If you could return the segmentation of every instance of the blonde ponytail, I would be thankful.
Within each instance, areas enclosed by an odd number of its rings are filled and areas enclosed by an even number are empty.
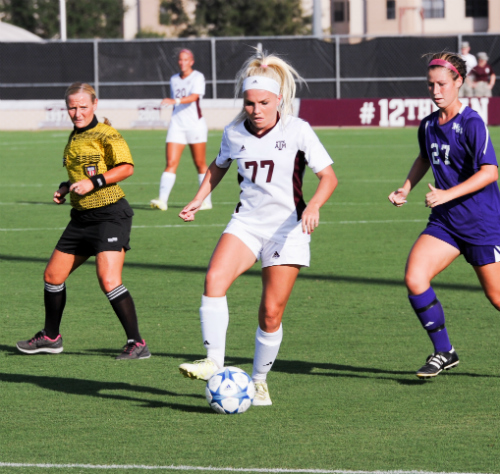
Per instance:
[[[286,122],[286,117],[293,112],[293,101],[295,97],[296,89],[295,79],[299,82],[305,82],[304,80],[292,66],[277,56],[272,54],[258,52],[246,61],[236,76],[235,97],[237,99],[240,94],[243,82],[247,77],[254,76],[263,76],[275,80],[280,86],[280,93],[282,98],[278,107],[283,127]],[[246,113],[243,108],[233,122],[236,124],[246,120]]]

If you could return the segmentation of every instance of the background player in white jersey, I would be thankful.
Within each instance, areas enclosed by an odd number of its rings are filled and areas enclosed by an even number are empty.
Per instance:
[[[488,131],[482,119],[475,111],[461,104],[459,97],[459,90],[466,75],[466,62],[456,53],[435,53],[428,65],[428,87],[431,98],[439,109],[422,120],[418,133],[420,153],[413,165],[403,186],[389,195],[389,200],[398,207],[404,204],[408,195],[431,167],[435,178],[435,185],[428,184],[429,191],[426,195],[425,204],[432,209],[428,224],[411,249],[406,266],[405,281],[408,290],[410,303],[434,345],[434,351],[416,374],[420,378],[436,377],[443,369],[449,369],[459,364],[459,359],[448,337],[443,309],[431,285],[432,279],[446,268],[458,257],[463,254],[467,262],[473,266],[486,295],[496,309],[500,310],[500,200],[498,184],[498,164]]]
[[[204,180],[194,199],[181,211],[180,216],[184,221],[192,221],[207,195],[213,190],[224,176],[233,161],[237,162],[241,190],[240,200],[213,253],[206,277],[200,312],[202,335],[208,358],[192,363],[181,364],[180,371],[187,377],[206,380],[217,370],[224,366],[226,332],[229,319],[226,292],[237,277],[247,270],[258,260],[262,260],[262,279],[263,289],[258,316],[259,323],[256,334],[254,363],[252,377],[256,386],[254,405],[271,405],[266,377],[277,356],[283,334],[281,319],[301,266],[309,266],[309,247],[310,235],[319,224],[319,210],[332,194],[337,184],[337,179],[331,165],[331,159],[308,123],[290,115],[295,94],[294,76],[301,79],[292,67],[274,55],[257,54],[246,62],[237,77],[236,93],[243,91],[244,107],[234,122],[225,128],[220,151],[215,161],[209,166]],[[319,177],[319,185],[307,206],[302,196],[302,181],[306,164]]]
[[[207,168],[206,160],[207,125],[201,113],[200,102],[205,93],[205,79],[202,73],[193,69],[194,61],[194,55],[189,49],[182,49],[178,56],[179,73],[172,76],[170,82],[171,98],[165,98],[160,104],[164,106],[173,106],[174,108],[166,139],[166,168],[162,175],[160,183],[159,197],[150,201],[151,207],[166,211],[168,207],[168,199],[175,182],[177,169],[181,156],[186,144],[189,144],[194,163],[197,169],[199,184],[203,181]],[[203,203],[202,209],[212,209],[211,197],[209,194]]]

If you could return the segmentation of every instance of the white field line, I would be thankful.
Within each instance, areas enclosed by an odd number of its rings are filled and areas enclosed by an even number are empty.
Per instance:
[[[355,179],[343,178],[340,183],[394,183],[401,184],[403,180],[399,179]],[[15,187],[52,187],[58,186],[59,183],[0,183],[0,188]],[[159,182],[158,181],[152,182],[143,182],[127,181],[120,183],[120,186],[158,186]],[[311,181],[315,181],[313,176],[306,176],[305,179],[311,178]]]
[[[24,468],[29,467],[66,469],[73,468],[100,470],[120,469],[149,470],[194,471],[211,471],[272,473],[288,473],[297,474],[301,473],[322,474],[475,474],[473,473],[438,472],[426,471],[406,471],[402,470],[382,471],[327,470],[317,469],[296,469],[274,468],[245,468],[189,466],[176,466],[172,465],[168,466],[142,465],[104,465],[82,464],[53,464],[31,463],[10,463],[0,462],[0,468],[5,467],[17,467]]]
[[[3,141],[2,144],[4,147],[9,146],[18,146],[20,145],[31,146],[35,144],[60,143],[62,139],[67,139],[71,131],[69,129],[67,133],[54,134],[48,139],[33,140],[25,141]],[[222,135],[222,133],[213,132],[209,132],[208,135],[210,137],[218,137]],[[127,141],[133,142],[136,139],[132,138]],[[154,146],[155,148],[159,148],[155,145]]]
[[[423,223],[427,222],[427,219],[409,219],[407,220],[374,220],[348,221],[326,222],[320,222],[320,225],[336,225],[379,224],[389,224],[412,223]],[[132,229],[151,229],[182,228],[217,227],[224,227],[228,224],[202,224],[184,223],[186,224],[164,225],[133,225]],[[52,227],[50,228],[0,228],[0,232],[44,231],[59,230],[64,230],[66,227]]]
[[[69,134],[64,136],[56,137],[55,136],[53,140],[31,140],[27,141],[11,142],[7,142],[9,141],[2,142],[2,145],[6,147],[13,146],[19,146],[30,147],[34,145],[40,144],[59,143],[61,142],[61,138],[66,138],[70,135]]]

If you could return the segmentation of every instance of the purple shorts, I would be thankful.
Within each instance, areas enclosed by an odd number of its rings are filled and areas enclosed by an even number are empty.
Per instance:
[[[463,254],[468,263],[474,266],[481,266],[498,262],[500,261],[500,245],[477,245],[468,243],[452,234],[444,228],[435,224],[430,223],[422,233],[421,235],[430,235],[449,244],[459,250],[461,254]]]

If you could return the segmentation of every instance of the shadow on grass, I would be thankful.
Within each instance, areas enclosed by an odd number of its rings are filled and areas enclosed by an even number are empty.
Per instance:
[[[280,360],[278,359],[273,367],[273,371],[290,374],[295,374],[346,378],[375,378],[383,380],[392,380],[404,385],[420,385],[429,382],[415,377],[415,371],[405,371],[381,369],[374,367],[368,367],[319,362],[310,362],[295,360]],[[491,378],[500,378],[500,376],[472,373],[464,373],[457,371],[450,372],[443,372],[442,375],[453,376]],[[226,365],[252,364],[253,360],[246,358],[236,358],[228,356],[226,359]],[[183,359],[190,357],[185,354],[164,354],[166,357],[179,357]],[[192,355],[193,358],[200,358],[200,355]],[[157,356],[162,356],[163,354],[157,354]],[[413,379],[408,379],[409,375]]]
[[[278,360],[273,365],[273,371],[292,375],[306,375],[341,378],[377,379],[394,381],[402,385],[417,386],[432,382],[432,380],[424,380],[415,378],[415,371],[406,371],[382,369],[374,367],[357,366],[322,362],[309,362],[297,360]],[[82,356],[95,356],[116,357],[116,350],[105,348],[97,348],[78,352],[64,351],[63,355]],[[202,359],[206,355],[198,354],[182,354],[153,352],[153,357],[161,357],[173,359],[178,359],[179,363]],[[500,376],[495,375],[460,372],[459,366],[451,372],[447,371],[442,373],[439,377],[499,378]],[[227,355],[225,362],[226,366],[234,366],[249,365],[253,364],[253,359],[244,357],[234,357]],[[0,350],[13,356],[28,357],[28,355],[20,354],[15,347],[0,344]],[[38,354],[37,356],[55,357],[51,354]]]
[[[361,284],[365,284],[379,286],[387,286],[404,287],[403,279],[391,279],[373,278],[356,276],[310,273],[306,270],[299,275],[299,279],[321,281],[328,281],[344,283]],[[206,274],[207,266],[194,266],[153,263],[125,262],[125,267],[159,271],[194,273]],[[433,282],[433,288],[443,288],[464,291],[479,292],[483,292],[482,288],[478,284],[474,285],[459,284],[438,282]],[[50,256],[49,255],[45,258],[10,255],[0,254],[0,260],[9,261],[13,261],[42,263],[46,264]],[[244,275],[248,276],[261,277],[261,271],[250,269]],[[84,265],[94,265],[94,260],[85,262]]]
[[[118,392],[132,392],[136,394],[146,394],[164,397],[190,397],[198,399],[204,399],[204,395],[181,394],[152,387],[149,387],[120,382],[110,382],[62,377],[29,375],[25,374],[12,374],[0,372],[0,382],[9,383],[25,383],[32,384],[44,389],[68,394],[131,402],[136,402],[141,406],[147,408],[169,408],[189,412],[209,413],[212,410],[207,406],[206,408],[162,401],[158,400],[151,400],[134,396],[116,393],[115,394],[103,393],[109,391]]]

